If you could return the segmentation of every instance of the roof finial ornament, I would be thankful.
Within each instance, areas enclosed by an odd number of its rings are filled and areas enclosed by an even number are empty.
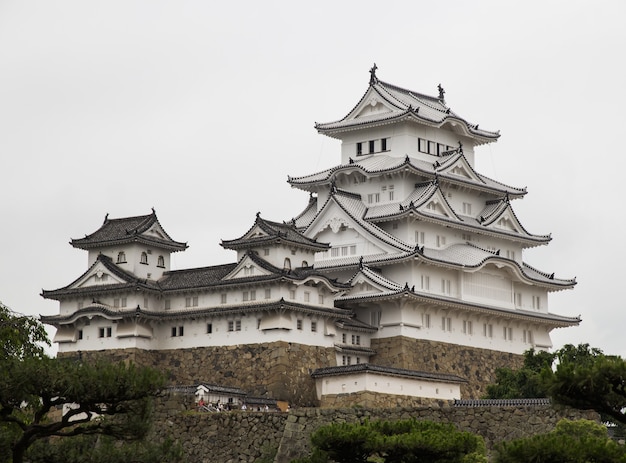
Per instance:
[[[363,270],[363,256],[361,255],[359,259],[359,269]]]
[[[157,213],[156,212],[154,207],[151,208],[153,214]]]
[[[257,211],[256,216],[257,219],[260,218],[260,211]]]
[[[378,83],[378,78],[377,80],[376,74],[377,66],[375,62],[373,66],[369,71],[371,75],[370,78],[370,85],[374,85],[374,84]]]
[[[463,154],[463,146],[462,141],[459,140],[458,152],[462,154]]]
[[[445,96],[445,91],[441,84],[438,84],[439,99],[442,101],[445,101],[444,94]]]
[[[104,223],[106,223],[108,219],[109,213],[107,213],[105,214]]]

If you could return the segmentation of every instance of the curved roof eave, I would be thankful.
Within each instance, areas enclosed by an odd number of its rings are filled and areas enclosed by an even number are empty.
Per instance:
[[[439,297],[429,294],[416,292],[406,288],[400,291],[381,294],[377,295],[359,296],[344,296],[337,298],[337,302],[342,306],[349,306],[350,303],[398,299],[404,297],[410,297],[420,301],[451,307],[455,309],[469,310],[482,313],[513,318],[560,327],[576,326],[582,321],[580,317],[566,317],[548,313],[541,313],[512,310],[465,301],[459,301],[451,298]]]

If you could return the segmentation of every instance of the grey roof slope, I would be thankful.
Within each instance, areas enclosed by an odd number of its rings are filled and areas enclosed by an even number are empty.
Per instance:
[[[142,289],[148,291],[159,291],[160,289],[157,283],[153,281],[136,277],[133,273],[124,270],[114,263],[111,258],[103,254],[99,254],[93,264],[82,274],[75,280],[67,286],[53,290],[42,290],[41,296],[47,299],[59,300],[65,296],[70,295],[79,295],[100,294],[113,291],[118,291],[128,289]],[[85,277],[100,262],[111,273],[124,281],[124,283],[88,286],[79,288],[72,287]]]
[[[486,143],[497,140],[499,133],[480,129],[478,124],[472,124],[452,111],[446,104],[443,96],[437,97],[430,96],[403,88],[380,80],[374,74],[370,80],[370,85],[354,108],[341,120],[325,123],[316,123],[315,128],[321,133],[335,137],[337,133],[363,126],[377,125],[394,122],[400,120],[409,120],[426,125],[440,127],[452,122],[460,123],[467,135],[472,137],[479,143]],[[361,117],[357,117],[356,111],[367,97],[374,97],[386,102],[387,111]]]
[[[93,303],[70,314],[62,315],[41,316],[42,322],[53,325],[60,325],[73,323],[77,320],[84,317],[101,316],[112,320],[133,319],[156,320],[162,321],[188,319],[194,319],[201,316],[220,316],[232,314],[245,314],[265,311],[286,310],[314,315],[348,319],[354,314],[348,309],[313,306],[281,299],[267,302],[253,302],[241,304],[179,310],[159,311],[147,310],[140,307],[132,308],[114,308],[105,304]]]
[[[330,247],[328,243],[320,243],[313,239],[305,237],[296,227],[295,223],[282,223],[266,220],[261,218],[257,212],[255,221],[251,228],[245,234],[239,238],[231,240],[222,240],[221,246],[227,249],[246,249],[284,242],[292,244],[301,247],[314,250],[324,250]],[[252,230],[258,227],[267,234],[264,236],[248,236]]]
[[[315,217],[317,213],[317,196],[314,196],[311,192],[307,205],[303,211],[295,217],[291,219],[291,223],[294,224],[297,229],[302,231],[310,224]]]
[[[466,379],[453,374],[435,373],[382,366],[369,363],[351,364],[350,365],[326,367],[316,369],[310,374],[313,378],[351,374],[363,372],[373,372],[393,376],[409,377],[428,380],[458,383],[467,383]]]
[[[430,179],[438,178],[440,182],[444,181],[469,187],[499,196],[506,194],[513,198],[522,196],[526,194],[526,189],[513,187],[491,179],[474,171],[475,176],[479,181],[460,177],[447,172],[447,164],[463,156],[462,150],[455,150],[446,164],[433,163],[420,159],[412,158],[407,155],[403,157],[390,156],[385,154],[379,154],[363,156],[347,164],[343,164],[309,175],[297,177],[288,176],[288,182],[291,186],[308,191],[314,191],[319,185],[330,185],[338,175],[344,173],[359,172],[367,176],[374,176],[409,170],[418,176]]]
[[[174,241],[165,231],[159,222],[154,209],[150,215],[113,219],[109,219],[107,214],[101,227],[91,234],[79,239],[72,239],[70,243],[73,247],[87,250],[100,247],[117,245],[133,242],[140,242],[172,251],[180,251],[184,250],[188,247],[186,243]],[[156,223],[164,233],[164,238],[160,238],[142,234]]]

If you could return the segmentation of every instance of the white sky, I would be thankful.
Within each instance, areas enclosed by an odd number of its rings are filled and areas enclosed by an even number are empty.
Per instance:
[[[237,238],[252,225],[256,211],[271,220],[291,219],[306,205],[308,194],[290,188],[285,179],[322,170],[340,163],[338,142],[317,134],[312,125],[342,118],[366,91],[371,65],[377,62],[379,79],[435,96],[439,82],[445,87],[447,104],[462,117],[488,130],[502,130],[500,141],[477,149],[477,171],[510,185],[529,188],[527,197],[512,203],[524,227],[534,234],[552,233],[552,244],[526,252],[526,262],[559,278],[578,277],[576,289],[551,294],[550,311],[567,316],[583,315],[581,327],[553,331],[554,346],[584,342],[624,357],[622,292],[626,246],[616,237],[624,221],[620,186],[626,170],[623,148],[626,99],[626,67],[624,63],[626,1],[459,1],[433,2],[411,1],[251,1],[229,2],[185,1],[34,1],[0,0],[0,170],[3,194],[0,203],[0,300],[15,310],[29,314],[56,314],[59,306],[38,296],[42,288],[55,289],[68,284],[86,270],[87,252],[71,248],[69,240],[97,230],[108,212],[111,218],[148,214],[154,206],[164,228],[176,240],[189,242],[189,250],[174,255],[173,269],[234,262],[234,252],[221,249],[219,240]]]

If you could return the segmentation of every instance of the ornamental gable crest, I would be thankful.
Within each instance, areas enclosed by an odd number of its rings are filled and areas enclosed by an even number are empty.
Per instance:
[[[243,278],[248,278],[264,276],[270,275],[273,273],[255,262],[249,255],[245,255],[241,260],[235,268],[228,274],[222,280],[231,280]]]
[[[72,287],[73,289],[103,285],[108,285],[126,283],[126,281],[115,275],[101,263],[99,262],[80,278],[75,283]]]
[[[443,163],[437,167],[437,173],[446,175],[452,177],[457,177],[479,183],[484,183],[467,161],[467,159],[460,153],[453,162],[452,160],[449,164]]]

